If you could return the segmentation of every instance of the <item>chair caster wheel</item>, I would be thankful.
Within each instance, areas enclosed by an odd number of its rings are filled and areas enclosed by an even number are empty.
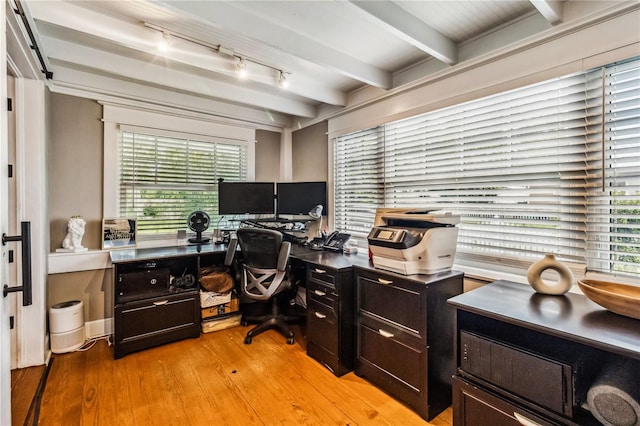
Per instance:
[[[252,343],[252,338],[250,337],[245,337],[244,342],[244,344],[248,344],[247,345]]]
[[[292,336],[291,338],[287,338],[287,344],[292,345],[294,344],[294,339]]]

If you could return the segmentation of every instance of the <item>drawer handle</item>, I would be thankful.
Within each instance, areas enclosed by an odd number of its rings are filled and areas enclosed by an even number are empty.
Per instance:
[[[319,268],[314,268],[314,271],[317,273],[321,274],[325,274],[326,272],[326,270],[318,269]]]
[[[153,302],[153,305],[157,306],[161,306],[167,304],[168,302],[168,300],[164,300],[162,301],[157,301]]]
[[[377,279],[379,283],[386,285],[392,284],[394,282],[390,280],[381,279],[383,278],[379,278]]]
[[[526,426],[541,426],[540,424],[533,421],[514,411],[514,415],[516,419],[521,425]]]
[[[315,316],[318,318],[322,319],[326,318],[326,315],[318,312],[316,311],[314,311]]]
[[[393,338],[394,336],[395,335],[391,333],[381,329],[379,329],[379,334],[383,336],[384,337],[389,338]]]
[[[325,296],[326,294],[325,292],[318,290],[314,290],[314,293],[319,296]]]

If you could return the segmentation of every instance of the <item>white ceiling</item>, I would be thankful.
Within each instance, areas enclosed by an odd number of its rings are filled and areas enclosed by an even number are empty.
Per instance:
[[[54,73],[49,86],[62,92],[81,91],[103,96],[139,99],[162,103],[160,93],[169,94],[176,106],[189,100],[205,112],[228,108],[237,117],[244,111],[266,111],[275,116],[311,120],[348,106],[354,91],[375,89],[383,92],[397,89],[480,57],[524,46],[563,28],[587,22],[633,1],[478,0],[463,1],[179,1],[11,0],[25,11],[49,70]],[[237,59],[230,55],[247,58],[249,77],[239,80],[235,67]],[[154,28],[165,29],[170,35],[170,50],[162,55],[156,46],[163,34]],[[286,90],[277,85],[279,70],[284,71],[290,86]]]

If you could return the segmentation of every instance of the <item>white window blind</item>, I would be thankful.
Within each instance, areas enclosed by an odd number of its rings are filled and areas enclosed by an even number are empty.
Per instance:
[[[605,107],[603,172],[598,177],[600,181],[595,181],[589,199],[588,268],[595,271],[619,274],[633,274],[640,275],[640,59],[610,66],[605,69]]]
[[[384,160],[383,151],[382,128],[376,128],[354,133],[340,139],[340,143],[335,144],[334,157],[334,188],[335,202],[334,215],[336,228],[350,233],[356,237],[364,238],[370,230],[374,220],[376,207],[384,207],[384,195],[383,191],[384,177],[380,172]]]
[[[122,217],[137,218],[138,234],[144,236],[175,234],[176,229],[186,229],[186,219],[192,211],[201,210],[208,212],[214,221],[218,209],[217,183],[219,178],[242,181],[247,179],[247,150],[245,145],[222,139],[205,141],[201,140],[129,131],[120,131],[120,183],[119,212]]]
[[[606,87],[601,69],[556,79],[387,124],[378,128],[340,137],[335,140],[336,163],[355,166],[359,175],[377,183],[375,202],[359,205],[358,211],[370,212],[369,216],[358,214],[366,223],[351,220],[349,203],[352,192],[350,171],[336,168],[335,207],[341,214],[336,214],[336,228],[354,233],[365,234],[372,227],[375,207],[411,207],[448,210],[461,215],[457,262],[472,265],[525,267],[544,253],[553,252],[562,260],[584,268],[588,256],[600,259],[599,270],[638,270],[638,207],[639,169],[638,116],[640,109],[637,84],[629,75],[640,61],[636,60],[634,65],[618,65],[616,71],[608,69]],[[362,144],[357,138],[366,133],[377,136],[377,144],[383,147],[375,163],[358,161]],[[601,194],[603,162],[606,168],[606,194]],[[606,140],[606,152],[603,160],[603,136]],[[596,200],[593,195],[596,187],[601,189]],[[593,229],[600,229],[600,235],[591,236]],[[380,182],[382,186],[382,204],[380,197]]]

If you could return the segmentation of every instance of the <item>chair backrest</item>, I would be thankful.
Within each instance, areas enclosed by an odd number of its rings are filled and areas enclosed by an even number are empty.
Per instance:
[[[243,262],[251,267],[277,269],[278,258],[282,243],[282,235],[279,231],[259,228],[241,228],[237,230],[237,236],[243,256]]]
[[[290,250],[290,242],[282,242],[282,235],[279,231],[259,228],[239,228],[236,233],[242,254],[242,290],[248,297],[260,300],[266,300],[276,293],[290,287],[290,283],[288,279],[287,266]]]

